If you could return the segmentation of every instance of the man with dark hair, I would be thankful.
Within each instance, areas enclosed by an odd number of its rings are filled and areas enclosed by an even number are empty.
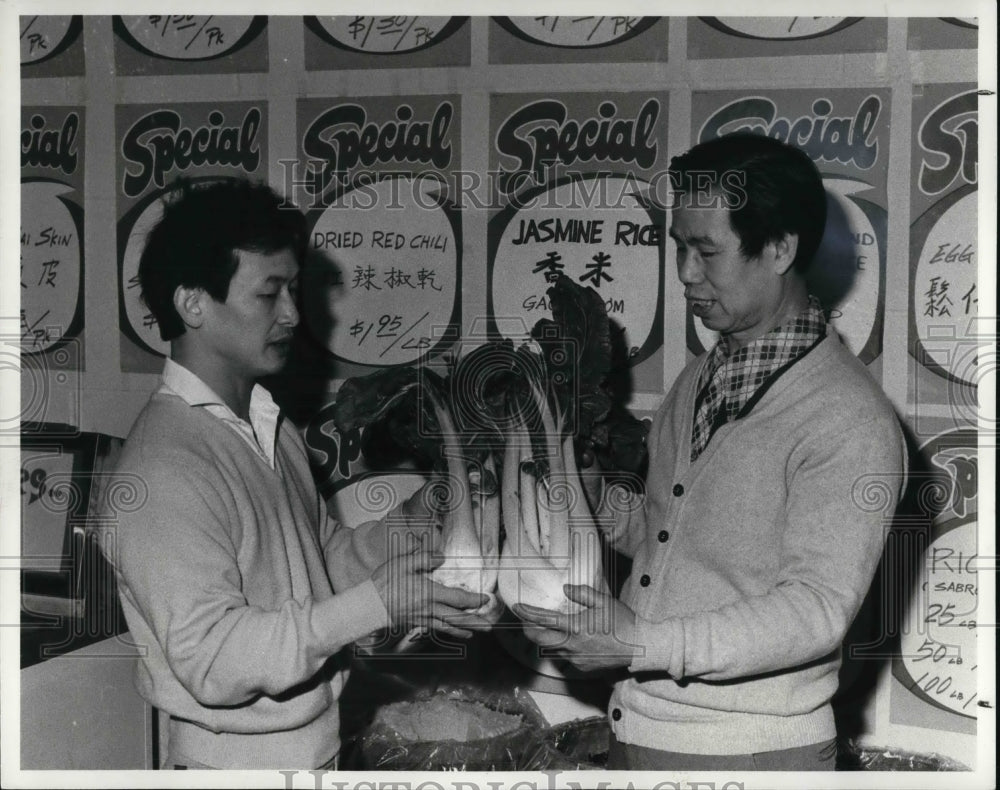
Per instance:
[[[633,558],[632,572],[618,600],[585,587],[566,587],[567,595],[588,607],[571,617],[518,607],[530,637],[585,669],[622,671],[608,707],[613,736],[608,767],[665,770],[834,770],[836,749],[831,699],[837,688],[842,641],[865,596],[881,554],[886,518],[898,500],[907,455],[898,420],[883,393],[826,322],[819,304],[808,295],[803,273],[817,251],[825,220],[825,196],[820,175],[807,155],[790,146],[763,136],[742,133],[710,141],[671,161],[675,195],[670,234],[676,246],[676,268],[692,313],[720,335],[717,345],[684,368],[659,410],[648,435],[649,465],[646,497],[639,507],[612,512],[607,494],[596,516],[617,549]],[[882,508],[869,506],[871,490],[883,492]]]
[[[138,271],[143,296],[171,347],[161,385],[138,418],[123,447],[118,468],[144,484],[142,506],[115,514],[117,526],[104,532],[103,548],[116,570],[123,607],[133,639],[145,651],[137,665],[137,687],[144,698],[170,716],[168,766],[195,768],[313,768],[334,766],[339,749],[338,699],[347,677],[347,646],[383,627],[437,629],[459,637],[488,624],[462,611],[485,603],[485,597],[433,584],[425,573],[440,563],[426,545],[416,552],[414,538],[433,537],[435,514],[420,492],[381,519],[347,530],[330,518],[313,482],[304,443],[257,380],[283,369],[298,320],[296,289],[306,246],[305,219],[266,186],[239,180],[181,185],[148,238]]]

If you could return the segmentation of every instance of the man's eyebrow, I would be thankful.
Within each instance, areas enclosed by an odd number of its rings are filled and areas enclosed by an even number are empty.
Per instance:
[[[681,242],[689,244],[716,246],[716,242],[711,236],[693,236],[686,238],[682,238],[675,232],[673,228],[668,229],[668,235],[677,242]]]

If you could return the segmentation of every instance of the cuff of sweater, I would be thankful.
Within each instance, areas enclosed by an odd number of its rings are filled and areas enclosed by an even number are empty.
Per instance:
[[[389,626],[389,614],[373,582],[369,579],[356,586],[349,588],[318,604],[314,609],[314,627],[321,633],[328,635],[332,642],[341,645],[354,642],[381,628]]]
[[[636,616],[636,642],[642,649],[633,660],[629,668],[632,673],[651,671],[666,672],[673,678],[680,678],[684,676],[684,647],[685,643],[683,622],[682,618],[673,618],[660,622],[655,622]]]

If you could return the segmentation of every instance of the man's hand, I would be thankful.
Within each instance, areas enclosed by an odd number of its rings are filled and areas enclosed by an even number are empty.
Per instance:
[[[532,641],[548,650],[554,656],[566,660],[582,671],[606,670],[628,667],[641,648],[635,644],[635,614],[629,607],[619,601],[588,586],[567,584],[562,588],[568,598],[585,606],[583,610],[574,614],[565,614],[522,604],[514,605],[513,611],[523,622],[524,634]]]
[[[474,630],[487,630],[491,627],[488,621],[468,611],[484,605],[488,600],[487,596],[437,584],[429,578],[430,572],[443,563],[443,557],[434,555],[424,546],[419,546],[414,550],[392,556],[374,572],[372,579],[389,615],[391,629],[406,632],[415,628],[440,631],[461,638],[469,638]]]

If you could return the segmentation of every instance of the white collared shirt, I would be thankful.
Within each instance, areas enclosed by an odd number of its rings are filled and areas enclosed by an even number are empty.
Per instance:
[[[258,456],[268,464],[271,469],[275,469],[275,450],[276,434],[280,409],[274,402],[269,392],[257,383],[253,386],[249,407],[249,422],[238,417],[202,379],[182,365],[168,358],[165,363],[159,392],[178,396],[192,407],[202,407],[228,425],[242,437]]]

